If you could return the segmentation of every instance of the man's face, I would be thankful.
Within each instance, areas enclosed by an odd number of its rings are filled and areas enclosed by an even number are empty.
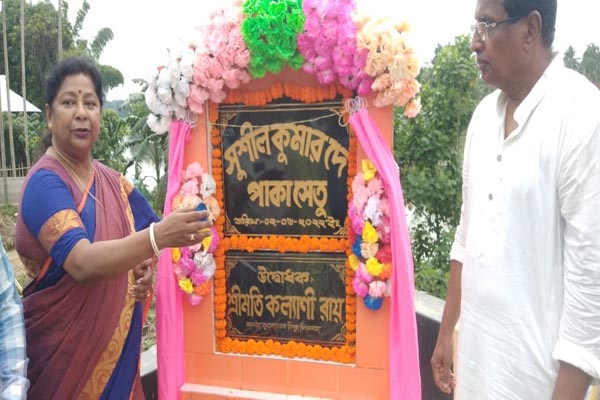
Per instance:
[[[518,48],[518,41],[515,33],[518,22],[503,23],[492,28],[488,28],[484,38],[479,34],[475,32],[471,40],[471,50],[476,53],[477,63],[484,81],[493,86],[502,89],[509,85],[512,77],[514,78],[515,69],[519,55]],[[477,22],[484,22],[491,24],[500,21],[505,20],[508,16],[500,0],[478,0],[475,12],[475,18]]]

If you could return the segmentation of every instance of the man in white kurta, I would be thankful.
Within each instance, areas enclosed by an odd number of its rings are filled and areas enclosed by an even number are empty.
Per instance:
[[[529,14],[511,19],[499,0],[479,0],[476,19],[487,24],[507,19],[504,34],[520,46],[505,66],[491,65],[493,58],[503,56],[499,50],[495,55],[483,46],[493,46],[491,29],[479,26],[473,40],[483,78],[500,88],[482,100],[474,113],[468,130],[464,156],[462,214],[451,253],[452,271],[460,279],[450,282],[448,301],[432,363],[434,375],[449,363],[444,337],[456,321],[452,314],[452,302],[460,304],[460,327],[456,376],[456,399],[544,399],[583,398],[591,381],[600,379],[600,91],[582,76],[564,67],[561,57],[553,54],[539,33],[537,38],[548,51],[548,59],[527,58],[528,47],[535,41],[536,20],[540,27],[544,17]],[[517,73],[519,69],[535,78],[529,88]],[[448,378],[440,387],[449,390],[454,383]],[[502,77],[502,67],[513,73]],[[483,35],[483,44],[477,42]]]

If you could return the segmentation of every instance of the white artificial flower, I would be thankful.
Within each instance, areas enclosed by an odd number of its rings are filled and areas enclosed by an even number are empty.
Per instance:
[[[373,226],[376,227],[381,223],[382,214],[379,207],[379,198],[376,196],[370,196],[365,206],[363,214],[365,219],[370,220]]]
[[[204,199],[209,197],[216,193],[216,183],[214,179],[211,174],[205,173],[204,173],[202,177],[202,181],[200,189],[201,195]]]

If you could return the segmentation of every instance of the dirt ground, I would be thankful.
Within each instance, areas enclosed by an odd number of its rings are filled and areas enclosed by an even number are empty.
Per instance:
[[[19,290],[22,291],[22,289],[25,285],[28,280],[24,267],[15,249],[11,250],[7,250],[8,257],[13,267],[15,277],[17,282],[19,286]]]

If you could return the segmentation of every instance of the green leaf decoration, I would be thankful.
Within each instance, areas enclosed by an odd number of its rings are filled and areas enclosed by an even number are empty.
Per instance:
[[[243,10],[245,17],[241,29],[243,37],[250,52],[250,73],[253,78],[263,77],[267,71],[274,73],[280,72],[287,64],[294,69],[300,68],[304,61],[297,48],[297,35],[303,32],[305,19],[300,0],[246,0],[243,5]]]

